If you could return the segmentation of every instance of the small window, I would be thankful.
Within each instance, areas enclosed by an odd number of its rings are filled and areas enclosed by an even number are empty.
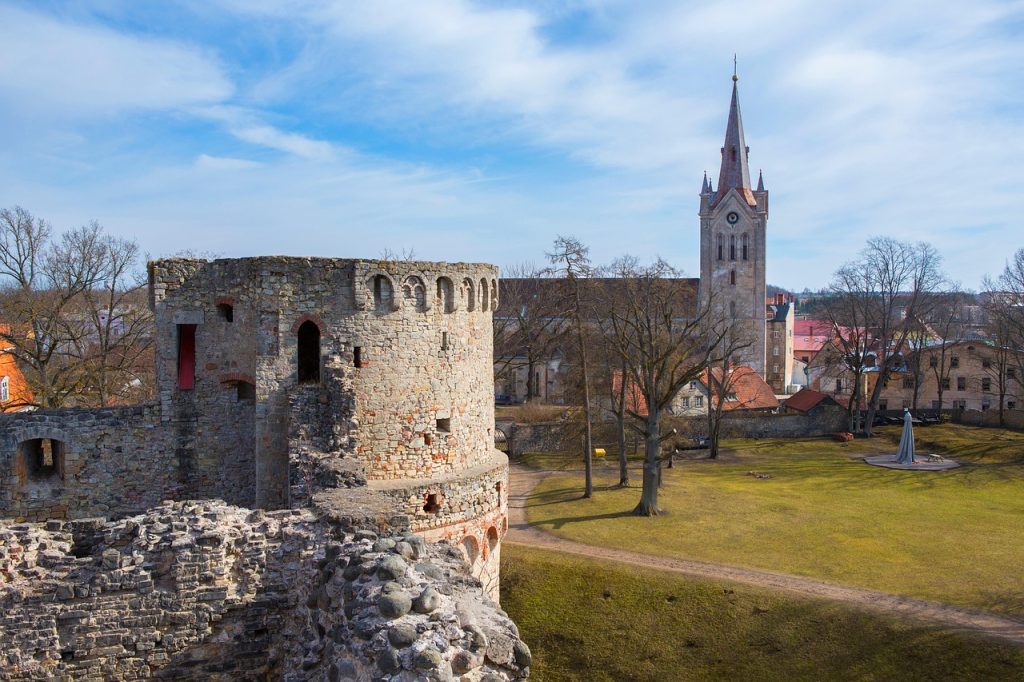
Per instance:
[[[779,347],[777,346],[773,346],[773,356],[779,356],[780,354]]]
[[[948,377],[942,379],[941,384],[943,390],[949,390],[950,388],[950,380]]]
[[[25,472],[29,481],[45,481],[63,478],[64,443],[55,439],[32,439],[22,443],[20,448],[23,459]]]
[[[747,261],[748,259],[748,236],[745,232],[742,236],[742,260]]]
[[[703,405],[703,396],[696,396],[694,399],[694,403],[695,407],[702,407]]]
[[[777,329],[772,331],[773,338],[778,339],[781,335],[780,330],[777,330]]]
[[[935,356],[931,356],[929,359],[929,367],[932,368],[936,368],[938,365],[938,358]]]
[[[837,378],[835,382],[835,390],[838,392],[842,391],[843,383],[842,385],[842,380]]]
[[[950,367],[953,368],[958,368],[959,366],[959,357],[954,355],[955,356],[951,356],[950,361]]]
[[[736,244],[736,235],[730,235],[730,255],[729,259],[732,261],[736,261],[736,251],[737,253]]]
[[[966,377],[957,377],[957,390],[962,391],[966,390]]]
[[[910,377],[904,377],[902,380],[902,388],[907,389],[913,388],[913,379]]]
[[[182,391],[190,391],[194,389],[195,381],[196,343],[196,324],[191,324],[177,324],[178,334],[178,352],[177,381],[178,389]]]
[[[733,271],[730,271],[730,285],[736,285],[736,274],[735,270],[731,270]]]
[[[887,411],[888,407],[887,401],[880,401],[879,404],[878,409],[881,411]]]
[[[1014,378],[1016,377],[1016,373],[1015,368],[1011,367],[1010,367],[1006,369],[1006,377],[1009,378]]]
[[[443,495],[440,493],[430,493],[426,495],[423,511],[429,513],[438,513],[441,509],[443,499]]]
[[[988,358],[984,358],[982,361],[982,365],[983,369],[987,369],[991,368],[991,360]]]
[[[449,333],[446,331],[442,331],[441,336],[441,350],[445,351],[449,350]]]
[[[991,378],[986,377],[981,379],[981,385],[982,391],[987,392],[991,391]]]
[[[374,307],[377,312],[385,313],[393,311],[394,299],[394,295],[393,286],[389,278],[383,275],[375,275],[372,280]]]
[[[437,432],[442,433],[450,433],[451,427],[451,418],[440,418],[436,420],[436,428]]]
[[[432,435],[428,433],[424,433],[423,435],[424,443],[425,446],[431,446],[433,443],[433,439]]]
[[[991,405],[991,401],[987,399],[983,399],[981,406],[981,411],[986,411],[990,409]]]
[[[361,346],[355,346],[353,349],[353,363],[355,368],[361,368],[363,365],[361,350]]]
[[[723,260],[724,246],[724,238],[722,234],[718,234],[717,243],[717,260],[721,261]]]
[[[9,401],[9,376],[4,376],[0,381],[0,401],[5,403]]]
[[[229,323],[233,322],[233,305],[226,303],[219,303],[217,306],[217,313],[220,318]]]
[[[256,397],[256,392],[255,385],[246,381],[238,381],[236,384],[236,397],[237,401],[254,401]]]
[[[1016,408],[1016,402],[1012,400],[1008,400],[1006,404],[1007,408],[1007,409],[1012,410]]]
[[[689,408],[690,406],[690,399],[687,397],[683,397],[681,401],[682,407],[685,408]]]

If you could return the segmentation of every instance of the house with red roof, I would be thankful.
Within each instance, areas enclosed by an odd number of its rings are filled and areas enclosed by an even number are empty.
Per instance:
[[[777,411],[780,405],[771,386],[750,366],[738,366],[729,370],[723,379],[722,368],[714,368],[710,375],[706,369],[698,379],[691,382],[680,391],[670,407],[670,413],[683,416],[691,416],[707,414],[708,400],[718,401],[724,397],[723,411],[728,412],[738,411],[771,413]]]

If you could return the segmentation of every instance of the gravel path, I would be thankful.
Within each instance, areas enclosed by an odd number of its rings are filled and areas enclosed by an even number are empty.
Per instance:
[[[804,595],[859,605],[877,611],[937,623],[950,628],[970,631],[1000,638],[1024,645],[1024,622],[980,611],[835,584],[783,573],[691,560],[670,558],[590,545],[561,538],[529,525],[525,516],[530,496],[535,486],[549,474],[566,472],[541,471],[512,464],[510,468],[509,531],[503,542],[554,550],[564,553],[615,561],[707,578],[731,580],[739,583],[788,591]]]

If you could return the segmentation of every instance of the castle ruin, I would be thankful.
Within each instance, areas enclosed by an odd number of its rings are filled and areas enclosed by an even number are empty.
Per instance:
[[[490,265],[279,257],[212,260],[170,259],[149,263],[149,287],[156,328],[156,401],[146,405],[86,410],[44,410],[0,416],[0,519],[0,624],[0,679],[37,679],[54,676],[82,679],[428,679],[509,680],[528,675],[529,651],[496,602],[501,539],[507,529],[507,457],[494,449],[491,312],[497,307],[497,269]]]

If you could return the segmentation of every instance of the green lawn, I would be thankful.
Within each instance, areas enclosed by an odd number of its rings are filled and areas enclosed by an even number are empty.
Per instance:
[[[592,544],[620,547],[648,553],[757,567],[1020,616],[1024,616],[1024,433],[946,425],[917,430],[919,452],[945,452],[965,463],[962,468],[944,472],[906,472],[867,466],[859,457],[893,449],[896,428],[886,429],[882,436],[841,445],[824,439],[732,441],[720,461],[684,461],[667,471],[659,503],[669,514],[653,518],[636,518],[629,513],[639,498],[639,488],[613,489],[613,472],[599,474],[598,481],[606,485],[590,500],[579,499],[581,476],[577,473],[550,476],[537,488],[529,510],[530,521],[559,535]],[[768,480],[749,476],[750,471],[769,474]]]
[[[842,605],[795,597],[767,590],[693,578],[506,544],[502,550],[502,606],[517,623],[534,656],[531,678],[540,682],[648,680],[652,681],[724,679],[763,680],[1004,680],[1024,678],[1024,650],[1004,643],[865,613]]]

